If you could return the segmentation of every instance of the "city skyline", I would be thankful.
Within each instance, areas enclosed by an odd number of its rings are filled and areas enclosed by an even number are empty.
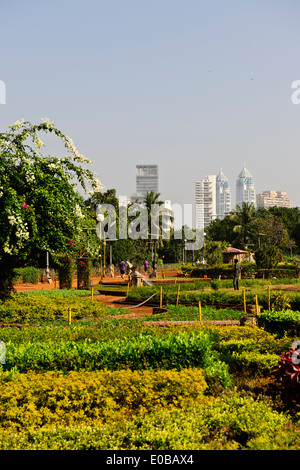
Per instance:
[[[48,3],[29,0],[25,2],[6,2],[1,9],[2,22],[0,36],[2,47],[0,81],[5,84],[5,104],[0,104],[0,131],[5,132],[11,124],[22,118],[35,124],[46,116],[63,132],[72,138],[79,151],[94,162],[93,168],[106,189],[115,188],[119,194],[130,194],[135,185],[134,169],[137,162],[152,161],[160,167],[160,186],[162,197],[183,205],[194,200],[194,181],[203,174],[212,174],[222,166],[232,189],[232,206],[235,202],[234,185],[237,170],[245,160],[254,177],[257,194],[269,189],[287,191],[293,206],[300,206],[300,188],[298,182],[300,137],[299,133],[300,105],[292,97],[295,92],[294,84],[300,77],[294,50],[300,36],[297,18],[300,12],[300,4],[290,0],[280,4],[265,0],[260,2],[212,1],[154,0],[150,3],[131,0],[111,2],[88,0],[83,4],[79,0]],[[63,156],[65,150],[48,138],[46,142],[49,153]],[[55,34],[44,33],[55,29]]]
[[[216,218],[222,219],[238,206],[242,206],[242,202],[252,203],[256,208],[261,207],[269,207],[276,205],[283,207],[291,207],[291,201],[286,192],[286,191],[270,189],[262,191],[261,193],[256,193],[254,180],[244,161],[243,167],[236,177],[235,190],[232,192],[231,186],[222,166],[217,174],[203,176],[201,179],[194,182],[195,191],[193,200],[184,205],[191,205],[194,207],[187,218],[191,227],[203,229]],[[149,192],[160,193],[159,184],[159,165],[151,163],[136,164],[136,185],[135,192],[131,192],[130,196],[117,194],[121,205],[127,205],[131,202],[142,201]],[[178,203],[167,199],[163,199],[170,210],[173,203],[177,207]],[[232,205],[232,194],[235,194],[235,203]],[[183,204],[181,210],[185,209]]]

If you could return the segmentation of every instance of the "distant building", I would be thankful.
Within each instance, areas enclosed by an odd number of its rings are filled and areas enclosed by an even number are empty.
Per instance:
[[[229,263],[233,264],[235,259],[236,259],[240,262],[249,261],[253,261],[253,255],[247,251],[238,249],[230,246],[225,250],[223,252],[223,262],[225,263]]]
[[[242,207],[243,202],[256,206],[256,195],[253,178],[252,176],[244,164],[243,170],[241,172],[238,176],[236,183],[236,205]]]
[[[131,197],[132,202],[141,201],[145,198],[146,194],[152,191],[156,193],[159,191],[158,178],[158,165],[148,164],[142,164],[140,165],[136,165],[137,170],[136,177],[136,191],[135,195]]]
[[[287,193],[282,191],[276,191],[273,190],[269,191],[264,191],[263,193],[259,194],[256,196],[256,200],[257,208],[267,208],[275,206],[282,207],[289,207],[291,206],[291,202],[290,198],[287,197]]]
[[[210,222],[216,218],[216,175],[209,175],[200,181],[196,181],[196,221],[196,229],[203,229],[210,224]]]
[[[231,192],[229,183],[227,178],[221,169],[216,179],[216,218],[222,219],[231,212]]]
[[[123,195],[119,196],[119,206],[122,207],[126,207],[131,203],[131,199],[129,197],[125,196],[121,196]]]

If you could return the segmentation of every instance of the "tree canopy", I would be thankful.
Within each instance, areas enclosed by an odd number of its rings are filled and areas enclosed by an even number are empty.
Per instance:
[[[48,119],[43,119],[41,124],[33,125],[22,120],[9,127],[9,131],[0,134],[0,266],[0,293],[7,292],[12,288],[11,282],[12,270],[18,259],[26,259],[32,252],[40,250],[47,251],[58,261],[58,253],[71,258],[74,254],[74,246],[86,245],[84,241],[87,235],[86,228],[92,227],[94,222],[89,215],[82,196],[79,191],[87,192],[89,188],[93,191],[100,191],[101,184],[96,175],[84,166],[93,163],[79,153],[72,140],[55,127]],[[45,146],[39,136],[41,132],[50,133],[62,141],[67,151],[66,155],[62,157],[42,155],[41,148]],[[93,250],[93,245],[89,244],[89,249]]]

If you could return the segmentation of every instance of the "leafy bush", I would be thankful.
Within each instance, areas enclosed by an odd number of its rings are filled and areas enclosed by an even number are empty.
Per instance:
[[[277,334],[280,336],[289,335],[293,337],[296,336],[296,337],[300,335],[300,311],[294,311],[289,309],[289,310],[278,312],[277,311],[263,312],[258,316],[257,321],[258,326],[265,328],[268,331],[272,333]]]
[[[97,317],[105,314],[105,307],[97,301],[93,301],[89,298],[84,298],[74,295],[67,296],[63,294],[61,295],[47,294],[43,292],[38,295],[22,294],[14,294],[9,298],[0,303],[0,321],[4,323],[27,322],[38,319],[41,320],[55,320],[59,318],[68,318],[68,309],[71,308],[73,318],[81,318],[91,316]]]
[[[214,358],[210,345],[210,341],[206,333],[192,334],[185,332],[178,332],[177,334],[173,333],[161,337],[146,335],[140,335],[130,341],[126,338],[122,340],[109,340],[105,342],[92,342],[88,340],[80,341],[56,341],[13,344],[8,344],[6,350],[7,368],[16,367],[19,371],[36,370],[93,370],[97,369],[118,370],[130,368],[134,370],[139,370],[157,368],[168,369],[177,368],[178,370],[189,367],[199,367],[204,369],[212,364]],[[225,371],[227,366],[223,364]]]
[[[273,410],[265,401],[239,397],[230,396],[208,402],[204,407],[201,397],[198,404],[196,399],[193,406],[185,405],[181,408],[171,406],[158,408],[149,412],[143,412],[132,416],[111,411],[111,415],[107,416],[105,422],[94,421],[85,422],[81,419],[78,423],[67,424],[68,416],[71,420],[69,413],[61,413],[54,424],[45,425],[40,428],[33,429],[23,428],[19,433],[3,431],[0,445],[0,449],[55,450],[183,450],[226,450],[243,449],[248,450],[258,448],[267,450],[272,449],[276,440],[275,447],[297,449],[298,443],[296,429],[286,416]],[[25,415],[20,415],[23,424],[30,415],[24,406]],[[62,406],[61,397],[58,406]],[[58,422],[64,420],[64,425]]]
[[[227,357],[227,361],[231,373],[237,373],[250,376],[267,376],[275,372],[278,366],[279,358],[276,354],[267,354],[269,353],[262,354],[257,352],[251,351],[243,351],[239,353],[234,351],[231,356],[231,358]]]
[[[2,391],[0,398],[0,427],[5,429],[20,430],[54,424],[59,425],[71,425],[79,422],[88,424],[91,420],[100,421],[108,419],[113,412],[137,413],[147,409],[159,408],[169,406],[181,407],[188,404],[192,404],[194,400],[204,402],[208,400],[202,395],[207,387],[201,370],[195,369],[187,369],[180,372],[172,370],[168,371],[118,371],[72,372],[65,374],[58,372],[48,372],[41,374],[37,374],[31,371],[26,374],[13,375],[6,372],[0,375],[0,380]],[[16,413],[16,403],[18,408]]]
[[[72,289],[74,274],[75,264],[73,260],[65,257],[63,256],[64,257],[60,257],[60,262],[58,266],[58,270],[59,282],[60,289]]]
[[[281,291],[273,291],[271,294],[271,298],[270,298],[272,309],[276,310],[277,311],[286,310],[284,309],[290,308],[290,299],[288,295],[285,292]]]
[[[15,269],[15,273],[18,279],[21,279],[23,283],[28,283],[37,284],[40,276],[41,276],[42,272],[43,271],[34,267],[26,267],[24,268],[17,268]]]
[[[279,356],[280,360],[277,376],[278,381],[279,380],[282,390],[282,395],[284,399],[290,407],[295,406],[299,409],[300,405],[300,360],[299,345]]]

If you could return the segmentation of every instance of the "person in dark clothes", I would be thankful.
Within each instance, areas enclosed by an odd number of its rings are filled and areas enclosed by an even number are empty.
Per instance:
[[[241,267],[238,261],[238,259],[235,259],[234,262],[234,275],[233,282],[234,290],[239,290],[239,280],[241,271]]]

